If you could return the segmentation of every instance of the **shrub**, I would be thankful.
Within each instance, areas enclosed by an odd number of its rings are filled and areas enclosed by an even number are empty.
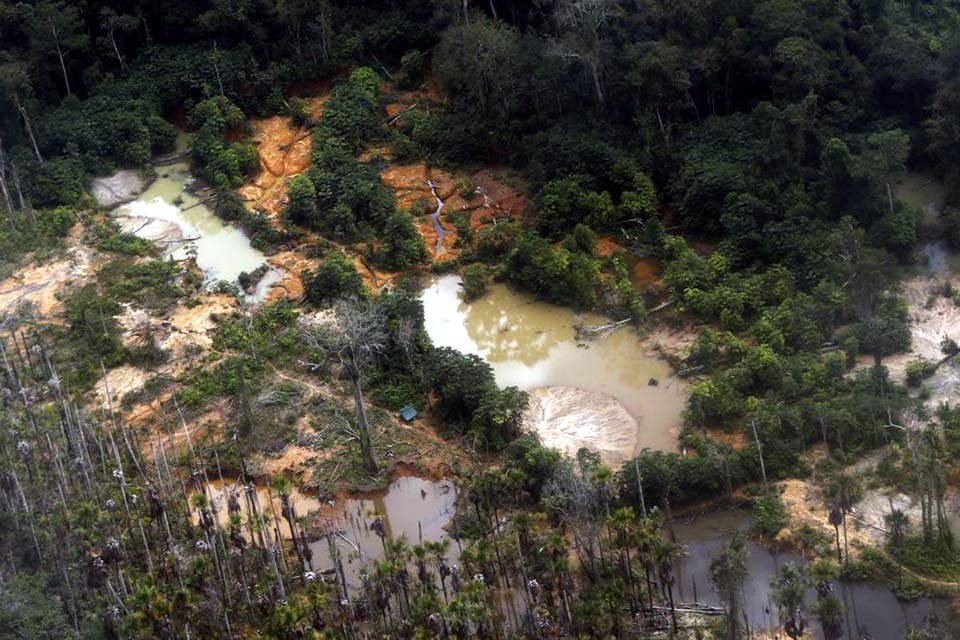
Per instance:
[[[782,501],[777,493],[770,493],[760,498],[754,503],[753,526],[754,530],[762,536],[773,537],[787,525],[789,518]]]
[[[917,387],[921,385],[922,380],[931,377],[936,371],[938,365],[934,362],[921,357],[907,363],[906,368],[906,372],[907,384],[912,387]]]
[[[960,250],[960,208],[954,207],[946,207],[943,211],[941,215],[945,228],[945,236],[951,248],[955,250]]]
[[[477,245],[476,254],[480,259],[491,262],[501,258],[514,248],[517,240],[521,233],[521,228],[519,224],[511,221],[498,224],[481,230],[477,235]]]
[[[213,97],[198,103],[191,112],[190,121],[198,130],[193,142],[193,156],[196,170],[206,181],[222,190],[231,189],[241,186],[245,178],[260,168],[259,155],[255,146],[247,142],[228,142],[227,137],[231,131],[244,126],[246,121],[243,113],[232,101],[224,97]]]
[[[126,259],[120,259],[104,264],[97,273],[97,278],[107,297],[118,302],[132,302],[144,307],[157,310],[163,310],[175,303],[177,299],[184,295],[184,291],[177,286],[174,281],[179,272],[179,267],[176,263],[163,260],[151,260],[147,262],[139,263]]]
[[[84,169],[82,161],[76,158],[57,157],[49,159],[41,165],[31,166],[30,173],[24,176],[25,189],[34,205],[41,208],[65,206],[79,208],[91,201],[88,192],[90,180]]]
[[[294,124],[298,126],[305,126],[311,122],[312,116],[309,106],[306,100],[298,97],[291,97],[288,102],[288,112]]]
[[[603,226],[612,218],[614,207],[608,192],[599,193],[585,187],[587,180],[581,177],[573,177],[553,181],[544,186],[536,201],[537,227],[545,235],[556,237],[574,225],[582,223],[595,227]]]
[[[373,252],[373,259],[376,264],[388,270],[399,271],[423,262],[427,258],[428,254],[424,239],[414,224],[412,216],[405,212],[394,211],[387,218],[382,228],[378,234],[382,241]]]
[[[365,292],[363,281],[353,264],[348,258],[338,251],[331,251],[312,274],[306,276],[305,293],[306,300],[315,306],[321,306],[341,297],[354,296],[362,296]]]
[[[467,302],[471,301],[483,296],[487,290],[487,276],[486,271],[482,265],[474,264],[465,268],[461,274],[464,297]]]
[[[556,249],[545,239],[533,233],[524,233],[508,256],[506,264],[506,277],[517,286],[542,295],[555,302],[582,307],[589,307],[596,303],[599,284],[599,266],[596,260],[582,254],[572,253],[564,248]]]
[[[40,123],[41,131],[40,138],[48,155],[78,155],[87,169],[94,172],[108,172],[117,167],[133,167],[145,165],[153,155],[173,149],[177,129],[161,118],[157,105],[152,101],[104,93],[81,100],[75,96],[68,97],[58,106],[44,113]]]
[[[288,202],[285,213],[294,222],[305,225],[313,225],[317,219],[317,194],[313,183],[306,174],[301,174],[290,179],[286,185]]]
[[[400,60],[401,70],[401,75],[398,83],[401,88],[409,89],[417,87],[422,83],[424,78],[426,55],[417,49],[411,49],[403,54]]]

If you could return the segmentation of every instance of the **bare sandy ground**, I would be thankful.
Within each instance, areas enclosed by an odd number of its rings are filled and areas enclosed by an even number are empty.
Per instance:
[[[617,469],[636,447],[638,421],[615,399],[602,393],[565,386],[551,386],[529,391],[530,403],[524,419],[525,427],[539,434],[544,445],[558,449],[568,456],[575,457],[578,450],[584,447],[600,454],[604,463]]]

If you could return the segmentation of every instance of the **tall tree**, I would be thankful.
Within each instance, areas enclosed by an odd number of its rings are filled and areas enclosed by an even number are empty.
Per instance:
[[[33,88],[25,63],[7,54],[0,52],[0,86],[5,96],[16,108],[20,116],[38,162],[42,164],[44,160],[35,136],[30,115],[25,101],[27,97],[31,95]]]
[[[711,560],[710,567],[711,577],[719,595],[727,604],[727,623],[724,636],[725,640],[740,640],[743,636],[743,630],[741,626],[741,609],[742,587],[750,573],[746,560],[746,539],[742,533],[736,533],[724,549]]]
[[[108,46],[118,61],[121,67],[125,67],[126,65],[117,42],[117,34],[127,33],[135,31],[138,27],[140,22],[137,17],[130,15],[116,13],[111,7],[104,7],[100,12],[101,27],[107,33],[101,40],[104,45]]]
[[[353,298],[341,300],[336,306],[333,321],[306,321],[303,326],[303,335],[308,345],[332,360],[334,365],[352,384],[357,415],[357,427],[364,467],[371,475],[377,473],[378,468],[370,433],[370,428],[364,407],[363,390],[364,372],[378,360],[386,349],[388,338],[385,313],[381,307],[375,303]],[[306,363],[313,368],[319,368],[316,364]]]
[[[24,19],[29,35],[31,49],[41,56],[56,55],[62,73],[66,94],[73,95],[66,63],[66,58],[73,50],[83,46],[86,40],[79,8],[75,3],[69,3],[62,0],[43,0],[29,5],[23,5],[25,14]]]
[[[605,76],[608,58],[612,53],[608,36],[617,6],[616,0],[559,0],[554,7],[554,17],[559,38],[558,52],[561,57],[573,59],[579,63],[589,75],[598,105],[602,107],[605,100]]]
[[[802,617],[807,579],[801,567],[792,562],[786,564],[771,581],[773,601],[777,605],[780,619],[786,634],[794,640],[803,636],[805,627],[805,623]]]

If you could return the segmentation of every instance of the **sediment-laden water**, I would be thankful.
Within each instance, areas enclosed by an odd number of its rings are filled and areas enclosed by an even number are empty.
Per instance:
[[[158,177],[138,198],[116,208],[113,213],[124,230],[154,241],[165,250],[164,255],[177,261],[192,256],[210,284],[220,281],[236,284],[241,273],[251,273],[266,264],[266,255],[253,247],[243,230],[220,219],[207,205],[203,198],[190,193],[189,186],[193,179],[187,161],[154,167]],[[270,266],[250,297],[255,301],[263,299],[267,292],[280,278],[281,272]]]
[[[437,278],[422,293],[427,331],[436,346],[445,346],[482,357],[491,365],[499,386],[514,386],[536,393],[536,389],[566,387],[609,396],[624,407],[633,420],[605,426],[613,433],[621,435],[628,430],[632,444],[622,454],[627,457],[643,448],[674,450],[686,397],[685,385],[673,375],[666,362],[649,354],[632,327],[621,328],[605,338],[579,346],[575,334],[576,323],[601,324],[609,320],[592,314],[579,314],[569,309],[538,301],[529,295],[515,291],[502,284],[492,284],[484,297],[466,304],[460,296],[460,278],[450,275]],[[548,444],[563,449],[562,434]],[[544,430],[549,434],[549,425],[539,425]]]

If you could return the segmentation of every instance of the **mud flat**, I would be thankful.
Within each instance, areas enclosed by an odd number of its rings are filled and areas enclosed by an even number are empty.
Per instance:
[[[650,355],[639,335],[627,326],[600,340],[584,345],[577,344],[575,330],[576,323],[601,324],[604,318],[537,301],[533,297],[495,283],[483,297],[469,304],[460,299],[460,278],[452,275],[435,278],[422,294],[426,329],[435,345],[449,347],[484,358],[492,367],[499,386],[516,386],[532,393],[533,424],[555,447],[574,451],[585,444],[613,461],[625,459],[644,448],[674,451],[687,395],[684,383],[673,376],[667,363]],[[615,451],[602,440],[613,437]],[[564,386],[574,391],[543,389]],[[612,400],[621,410],[611,407]],[[577,427],[577,419],[586,423]]]

